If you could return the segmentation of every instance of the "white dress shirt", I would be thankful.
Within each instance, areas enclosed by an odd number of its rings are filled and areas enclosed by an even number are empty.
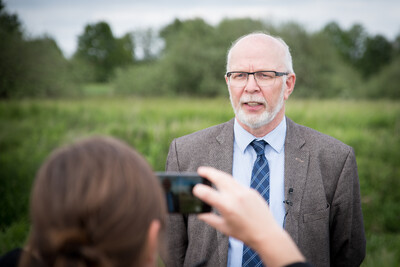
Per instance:
[[[265,148],[265,155],[269,165],[270,173],[270,209],[276,221],[283,227],[285,214],[284,199],[284,145],[286,134],[286,119],[285,116],[278,126],[272,131],[262,138],[257,138],[245,130],[235,119],[234,126],[234,138],[233,161],[233,169],[232,173],[234,178],[241,184],[247,187],[250,187],[252,168],[257,157],[256,153],[250,144],[254,139],[261,140],[265,140],[268,144]],[[236,239],[229,237],[228,262],[228,267],[242,267],[243,243]]]

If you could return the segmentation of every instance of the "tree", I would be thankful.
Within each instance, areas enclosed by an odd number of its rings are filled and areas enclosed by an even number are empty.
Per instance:
[[[368,80],[373,75],[378,73],[383,66],[390,64],[391,61],[396,52],[396,40],[392,45],[383,35],[369,36],[364,27],[358,24],[353,25],[348,31],[343,31],[337,24],[333,22],[326,25],[323,31],[330,39],[344,59],[356,68],[364,78]]]
[[[390,64],[384,66],[379,73],[371,78],[366,88],[367,92],[366,93],[367,97],[374,98],[372,99],[381,98],[396,99],[400,99],[400,91],[399,87],[400,81],[400,55],[396,56]]]
[[[48,36],[27,40],[22,32],[20,23],[17,15],[11,15],[6,12],[3,2],[0,0],[0,98],[6,99],[8,98],[40,96],[58,96],[77,92],[72,88],[76,88],[68,78],[68,63],[62,54],[56,43],[52,38]]]
[[[394,40],[392,44],[392,45],[394,56],[399,56],[400,54],[400,33],[399,33]]]
[[[131,35],[128,34],[119,39],[114,37],[110,27],[106,22],[101,22],[94,24],[90,24],[86,26],[83,34],[78,37],[78,49],[74,57],[75,57],[84,61],[91,65],[94,70],[95,81],[100,82],[105,82],[111,77],[116,67],[133,63],[134,57],[133,50],[134,52],[134,47]]]
[[[270,33],[274,32],[274,27],[263,22],[259,20],[255,20],[248,18],[241,18],[239,19],[224,19],[218,24],[216,28],[218,40],[218,45],[222,47],[226,50],[231,44],[235,40],[240,37],[244,35],[255,31],[270,32]]]
[[[23,41],[22,37],[21,24],[16,14],[8,14],[6,11],[2,0],[0,0],[0,73],[0,98],[9,98],[15,87],[19,74],[23,72],[23,66],[19,65],[20,53],[17,51],[22,51]]]
[[[345,60],[346,60],[355,66],[359,60],[363,55],[365,51],[365,45],[367,38],[367,33],[362,25],[358,24],[353,25],[348,31],[343,31],[336,22],[331,22],[326,25],[323,30],[329,37],[331,41],[336,47]]]
[[[79,94],[79,89],[71,79],[68,61],[64,57],[56,42],[49,36],[39,37],[25,42],[26,49],[23,60],[28,72],[23,74],[20,84],[21,89],[19,93],[22,96],[54,97],[58,97]]]
[[[346,97],[354,95],[358,88],[360,81],[356,71],[343,59],[338,54],[338,52],[327,36],[322,33],[309,34],[302,25],[292,22],[282,24],[276,28],[278,35],[283,38],[290,48],[293,61],[293,67],[297,77],[293,97],[331,98],[332,97]]]
[[[152,61],[158,58],[162,50],[164,44],[163,40],[159,37],[157,32],[150,28],[146,29],[141,29],[133,31],[131,34],[135,44],[135,55],[137,60],[144,62]]]
[[[224,69],[225,47],[222,51],[215,43],[218,38],[214,28],[201,19],[194,19],[183,21],[176,20],[172,23],[161,30],[160,36],[164,38],[165,44],[164,54],[160,63],[163,67],[163,80],[168,86],[172,90],[177,94],[198,95],[204,95],[211,96],[216,95],[225,90],[223,77]]]
[[[381,35],[377,35],[373,37],[368,37],[366,41],[366,47],[365,52],[362,57],[358,60],[357,65],[360,70],[361,70],[364,77],[368,78],[379,72],[383,66],[387,65],[391,62],[393,53],[393,47],[391,43],[387,39]]]
[[[17,15],[15,14],[8,14],[5,10],[5,6],[3,2],[3,0],[0,0],[0,31],[3,35],[3,33],[15,34],[19,36],[20,38],[22,35],[21,27],[21,23],[19,20]]]

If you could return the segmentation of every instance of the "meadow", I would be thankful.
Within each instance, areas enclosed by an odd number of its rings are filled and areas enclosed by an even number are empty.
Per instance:
[[[141,98],[127,97],[123,98],[102,96],[88,98],[61,100],[20,100],[0,102],[0,255],[15,247],[23,245],[29,229],[28,208],[30,188],[36,171],[51,150],[61,145],[92,135],[109,135],[122,139],[142,153],[155,170],[164,170],[165,161],[170,143],[173,138],[229,120],[233,114],[228,98]],[[400,260],[400,101],[310,100],[291,99],[287,103],[287,115],[296,122],[305,125],[332,136],[352,146],[356,153],[362,198],[362,203],[367,239],[367,256],[362,266],[399,266]]]

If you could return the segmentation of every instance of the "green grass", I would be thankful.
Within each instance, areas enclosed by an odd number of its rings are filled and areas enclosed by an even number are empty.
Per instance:
[[[89,84],[85,84],[82,89],[82,94],[86,96],[92,97],[99,96],[109,96],[113,94],[113,90],[112,85],[111,85],[107,83],[100,84],[102,83],[93,83]]]
[[[36,171],[50,151],[59,146],[77,139],[93,135],[111,135],[127,142],[143,154],[155,170],[163,170],[170,142],[173,138],[229,120],[233,115],[228,99],[162,98],[124,98],[108,97],[104,94],[96,97],[66,100],[27,100],[0,102],[0,254],[23,244],[29,227],[28,220],[28,205],[30,188]],[[287,115],[295,121],[330,135],[354,147],[357,158],[362,198],[362,204],[367,236],[367,256],[363,266],[399,266],[400,260],[400,167],[400,102],[384,101],[373,102],[365,101],[322,100],[291,100],[287,102]]]

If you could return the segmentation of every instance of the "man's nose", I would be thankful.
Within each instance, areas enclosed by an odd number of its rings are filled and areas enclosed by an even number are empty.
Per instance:
[[[251,93],[255,92],[260,91],[260,87],[258,85],[254,74],[249,74],[247,82],[245,89],[247,92]]]

